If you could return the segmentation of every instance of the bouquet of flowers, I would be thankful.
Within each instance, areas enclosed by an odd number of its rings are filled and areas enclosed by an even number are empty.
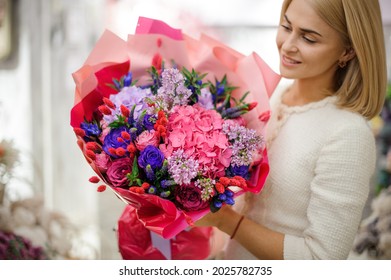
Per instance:
[[[102,191],[108,186],[124,201],[136,208],[137,216],[146,228],[166,238],[172,238],[208,212],[218,211],[223,204],[234,204],[235,197],[247,191],[260,192],[268,173],[267,153],[263,140],[263,127],[268,119],[268,99],[280,78],[256,55],[246,57],[209,38],[205,37],[198,41],[190,38],[160,21],[140,18],[136,35],[130,35],[126,43],[108,31],[104,34],[82,68],[74,74],[76,85],[75,105],[71,112],[71,123],[77,136],[80,148],[97,175],[90,179],[93,183],[104,182],[97,190]]]

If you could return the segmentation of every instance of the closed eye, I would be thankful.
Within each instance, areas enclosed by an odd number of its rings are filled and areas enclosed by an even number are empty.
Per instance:
[[[317,42],[318,41],[309,38],[305,36],[301,37],[307,42],[313,44]]]

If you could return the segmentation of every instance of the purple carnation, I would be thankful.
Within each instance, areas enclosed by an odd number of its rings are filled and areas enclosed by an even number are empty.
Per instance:
[[[153,170],[155,170],[162,167],[164,160],[164,155],[159,149],[154,146],[150,145],[149,145],[142,151],[141,152],[138,161],[139,166],[143,168],[144,170],[149,164]]]

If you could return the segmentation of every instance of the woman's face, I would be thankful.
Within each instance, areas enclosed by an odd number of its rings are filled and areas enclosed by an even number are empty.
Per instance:
[[[315,79],[327,84],[326,86],[331,87],[339,59],[344,55],[345,49],[340,38],[339,34],[320,18],[312,7],[308,4],[309,0],[292,0],[280,25],[277,36],[276,41],[280,56],[280,71],[282,76],[289,79]]]

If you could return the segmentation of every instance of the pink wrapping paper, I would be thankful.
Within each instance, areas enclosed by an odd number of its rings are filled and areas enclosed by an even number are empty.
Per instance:
[[[167,65],[173,58],[177,65],[196,70],[201,73],[208,73],[207,79],[212,80],[216,78],[220,79],[226,74],[229,83],[238,87],[233,93],[233,97],[240,98],[245,92],[251,91],[245,100],[249,103],[257,101],[257,107],[243,116],[247,122],[247,127],[254,129],[260,134],[264,133],[263,129],[268,118],[260,120],[260,116],[267,116],[269,111],[269,98],[281,77],[273,72],[267,64],[255,53],[245,56],[204,34],[198,41],[184,34],[180,30],[171,28],[163,22],[140,17],[135,35],[129,35],[126,42],[109,31],[104,32],[84,64],[73,76],[76,85],[74,106],[71,111],[71,127],[79,127],[84,118],[90,119],[97,107],[103,103],[102,99],[116,92],[105,84],[111,82],[112,78],[119,78],[130,70],[141,85],[149,77],[146,72],[156,55],[161,56]],[[188,227],[192,223],[208,213],[210,209],[188,213],[177,209],[173,203],[156,196],[144,194],[137,194],[125,189],[111,188],[122,200],[136,208],[136,213],[138,218],[148,230],[155,232],[165,238],[172,238]],[[267,151],[264,149],[262,158],[254,168],[251,178],[248,182],[249,189],[240,191],[235,195],[239,195],[245,191],[257,193],[262,189],[269,171],[267,159]],[[85,153],[84,142],[82,138],[78,136],[78,144],[90,165],[103,181],[107,183],[104,177]]]
[[[136,209],[128,205],[124,210],[118,222],[118,242],[119,250],[123,259],[144,260],[162,260],[166,259],[183,260],[189,259],[200,260],[208,258],[212,252],[211,249],[212,228],[199,227],[201,228],[194,227],[187,231],[183,231],[170,240],[167,240],[169,247],[169,254],[165,255],[163,250],[168,248],[159,248],[159,244],[154,244],[150,231],[140,221],[137,216]]]

